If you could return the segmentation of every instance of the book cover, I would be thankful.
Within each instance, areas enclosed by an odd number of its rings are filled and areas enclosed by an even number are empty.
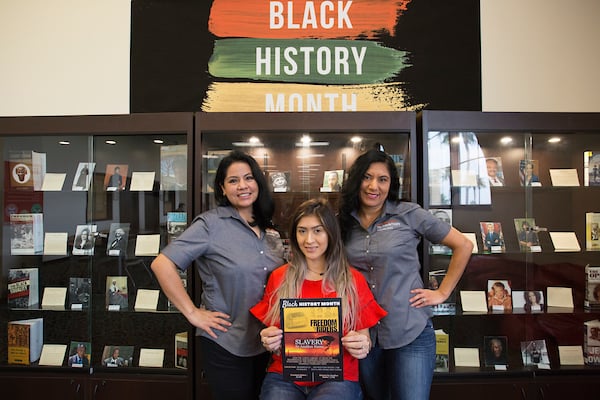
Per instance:
[[[9,269],[8,276],[8,307],[11,308],[23,309],[28,308],[36,308],[39,304],[39,273],[38,268],[15,268],[13,269]]]
[[[187,190],[187,158],[188,148],[186,144],[178,145],[161,146],[160,151],[160,191],[170,191]]]
[[[107,276],[106,281],[106,306],[109,311],[114,311],[127,310],[128,306],[128,297],[127,276]]]
[[[91,278],[87,277],[69,277],[69,296],[68,301],[69,309],[74,310],[88,309],[90,305],[90,301],[92,293],[92,283]]]
[[[167,238],[168,244],[175,239],[186,229],[187,225],[187,212],[167,212]]]
[[[175,368],[187,369],[188,361],[188,332],[181,332],[175,334]]]
[[[28,190],[41,191],[43,182],[46,171],[46,154],[28,150],[11,150],[9,153],[9,161],[8,165],[10,177],[10,189],[23,190]]]
[[[449,372],[449,335],[441,329],[435,331],[436,345],[435,372]]]
[[[549,369],[550,363],[547,348],[545,340],[533,340],[531,341],[525,341],[521,342],[521,352],[523,364],[525,366],[547,366]]]
[[[583,346],[584,364],[592,366],[600,366],[600,320],[596,319],[597,320],[584,321],[584,341]]]
[[[24,213],[22,214],[10,214],[11,240],[11,255],[28,255],[43,254],[44,235],[43,228],[43,214],[39,213]]]
[[[329,170],[324,172],[324,175],[322,187],[320,189],[321,192],[337,192],[341,191],[341,186],[343,182],[344,174],[344,170]]]
[[[505,252],[505,244],[501,222],[496,222],[489,221],[487,222],[480,222],[480,227],[482,239],[483,251],[486,252]]]
[[[484,343],[485,366],[506,365],[508,364],[507,350],[508,348],[507,344],[508,338],[505,336],[484,336]]]
[[[76,230],[75,236],[73,242],[72,255],[93,255],[95,246],[95,240],[98,234],[97,231],[97,225],[77,225]]]
[[[131,367],[133,363],[134,346],[120,346],[108,345],[104,347],[102,355],[102,366],[110,368],[127,367]]]
[[[106,169],[104,180],[104,186],[105,190],[110,191],[120,191],[125,190],[126,182],[127,184],[128,168],[129,168],[127,164],[107,164]]]
[[[296,381],[316,382],[332,380],[336,381],[343,380],[343,359],[341,339],[342,335],[341,298],[312,298],[310,299],[281,299],[280,303],[281,313],[281,326],[283,331],[282,348],[281,352],[282,356],[283,372],[285,379]]]
[[[8,322],[8,336],[7,340],[8,360],[8,364],[15,364],[28,365],[39,360],[43,344],[43,318],[11,321]]]
[[[587,309],[600,309],[600,266],[593,266],[589,264],[585,266],[585,290],[584,307]]]
[[[600,213],[596,212],[586,212],[586,250],[591,251],[600,251]]]
[[[72,191],[85,191],[89,190],[93,175],[96,163],[79,162],[72,186]]]
[[[488,308],[493,311],[499,311],[503,312],[512,310],[512,299],[511,286],[509,280],[488,280],[488,289],[487,296]]]
[[[442,303],[431,307],[433,315],[454,315],[456,312],[456,290],[454,289],[451,293],[449,297]],[[441,284],[442,281],[446,275],[447,271],[445,270],[435,270],[429,272],[428,288],[432,290],[437,290]]]
[[[584,151],[584,186],[600,186],[600,151]]]
[[[289,192],[291,184],[291,171],[269,171],[269,177],[271,184],[273,192]]]
[[[69,367],[78,368],[89,367],[91,364],[91,343],[83,341],[71,341],[69,348],[69,355],[67,359],[67,364]]]
[[[540,252],[541,250],[536,224],[534,218],[514,218],[514,224],[517,235],[520,251],[525,252]]]

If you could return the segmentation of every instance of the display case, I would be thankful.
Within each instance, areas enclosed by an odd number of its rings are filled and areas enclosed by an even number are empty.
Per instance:
[[[393,155],[402,178],[402,195],[409,199],[416,199],[416,135],[416,114],[412,112],[390,113],[386,112],[276,113],[197,113],[195,120],[195,154],[201,174],[195,175],[194,188],[195,214],[215,207],[213,191],[215,174],[220,160],[232,150],[240,150],[253,156],[261,167],[266,177],[275,202],[274,225],[280,233],[285,247],[288,242],[289,219],[297,206],[305,200],[316,197],[325,197],[337,209],[339,198],[339,185],[343,184],[348,170],[357,156],[370,147],[380,146]],[[197,392],[204,398],[210,398],[204,379],[204,371],[196,367]],[[200,346],[196,346],[197,366],[202,356],[199,351]],[[195,301],[199,304],[201,292],[197,289]],[[198,280],[195,287],[201,287]]]
[[[191,398],[192,357],[188,358],[186,338],[190,327],[185,318],[168,302],[150,268],[150,264],[158,252],[185,227],[192,214],[193,113],[135,114],[134,115],[0,118],[0,143],[3,183],[0,198],[3,212],[2,229],[0,304],[0,379],[10,395],[12,387],[18,398],[35,398],[53,391],[64,393],[67,398],[106,398],[137,391]],[[43,348],[35,343],[38,328]],[[176,351],[176,334],[181,340],[180,351]],[[182,274],[182,281],[192,282],[191,277]],[[14,322],[34,320],[41,324]],[[78,346],[84,357],[76,357]]]
[[[283,238],[287,238],[288,218],[302,201],[315,197],[326,197],[335,209],[338,204],[340,186],[354,160],[367,149],[375,147],[382,148],[395,160],[402,181],[401,197],[408,199],[416,198],[416,163],[415,144],[416,113],[410,112],[389,113],[385,112],[316,113],[199,113],[196,119],[196,153],[202,156],[202,173],[195,182],[197,210],[206,210],[214,206],[213,185],[215,172],[221,158],[233,149],[245,151],[254,157],[262,168],[270,185],[276,204],[274,223]]]
[[[584,322],[600,318],[599,310],[584,307],[586,292],[585,265],[600,266],[598,239],[592,227],[600,207],[600,114],[574,113],[497,113],[425,111],[418,116],[423,176],[419,200],[434,214],[449,221],[475,243],[474,252],[455,291],[446,304],[434,307],[434,326],[449,335],[449,360],[439,356],[432,399],[457,389],[456,382],[492,383],[506,390],[485,390],[485,398],[513,398],[510,393],[525,398],[540,398],[542,391],[548,399],[555,393],[565,393],[548,386],[559,374],[564,385],[575,374],[580,378],[588,373],[594,377],[567,386],[573,395],[597,387],[600,367],[583,365]],[[423,280],[434,290],[448,268],[451,251],[443,246],[423,243]],[[461,355],[460,360],[454,358],[456,348]],[[530,387],[530,378],[535,378],[536,385]]]

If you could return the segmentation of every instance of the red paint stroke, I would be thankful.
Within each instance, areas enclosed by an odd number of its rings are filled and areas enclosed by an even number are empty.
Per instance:
[[[274,38],[286,39],[291,38],[362,38],[371,39],[379,37],[382,32],[386,32],[390,35],[394,35],[394,27],[398,18],[406,9],[411,0],[381,0],[325,1],[321,0],[311,1],[289,1],[285,0],[276,2],[261,0],[214,0],[211,10],[208,24],[210,32],[219,37]],[[270,3],[278,3],[282,5],[280,18],[272,18],[282,23],[282,28],[272,29],[270,25]],[[321,6],[326,6],[324,15],[326,24],[333,21],[333,27],[327,28],[321,24]],[[302,29],[304,14],[308,15],[306,27]],[[348,17],[338,19],[338,10]],[[293,24],[298,24],[301,28],[291,28]],[[287,17],[292,10],[292,19]],[[337,26],[341,21],[341,27]]]

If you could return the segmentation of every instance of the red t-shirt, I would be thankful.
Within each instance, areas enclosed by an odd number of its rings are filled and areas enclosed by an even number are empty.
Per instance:
[[[350,268],[357,292],[360,303],[360,310],[355,330],[359,330],[369,328],[373,326],[388,313],[379,306],[375,300],[364,277],[356,269]],[[272,272],[268,280],[263,299],[249,310],[257,318],[266,324],[265,318],[269,308],[269,299],[280,285],[284,278],[289,265],[287,264],[278,268]],[[322,291],[322,281],[316,281],[304,280],[302,287],[300,298],[328,298],[339,297],[335,292],[324,294]],[[354,381],[358,381],[358,360],[351,356],[343,347],[343,370],[344,380]],[[283,374],[281,355],[273,353],[272,358],[272,362],[267,371]],[[310,385],[315,384],[310,382],[295,382],[300,385]],[[347,333],[346,327],[344,327],[343,336]],[[279,322],[275,326],[280,327]]]

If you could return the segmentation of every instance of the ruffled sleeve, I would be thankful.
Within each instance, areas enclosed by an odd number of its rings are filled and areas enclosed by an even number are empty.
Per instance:
[[[360,304],[356,329],[358,330],[372,327],[380,320],[388,314],[376,301],[370,289],[366,280],[360,272],[353,268],[351,268]]]
[[[276,290],[279,288],[287,270],[288,265],[286,264],[274,270],[269,276],[263,297],[259,302],[250,309],[251,314],[253,315],[264,324],[267,326],[266,317],[270,309],[273,305],[270,302]]]

